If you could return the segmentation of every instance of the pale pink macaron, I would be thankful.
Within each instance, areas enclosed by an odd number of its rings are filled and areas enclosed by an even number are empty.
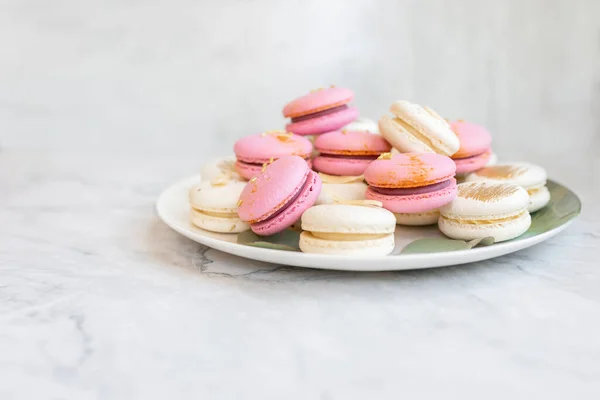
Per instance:
[[[249,224],[253,232],[264,236],[271,235],[282,231],[289,227],[299,220],[305,210],[312,206],[316,201],[320,193],[322,184],[319,175],[310,169],[304,159],[298,156],[284,156],[265,167],[263,172],[249,181],[240,196],[238,211],[240,219]]]
[[[434,153],[406,153],[392,156],[388,152],[379,159],[372,162],[364,173],[365,179],[369,185],[365,198],[379,201],[383,203],[383,207],[395,213],[421,213],[437,209],[453,200],[457,193],[456,181],[454,177],[456,169],[454,162],[449,157]]]
[[[340,129],[358,117],[358,111],[355,107],[347,106],[353,100],[354,94],[350,89],[338,87],[331,87],[312,91],[308,94],[292,101],[285,106],[283,110],[283,115],[287,118],[291,118],[291,122],[285,127],[289,131],[301,135],[315,135]]]
[[[382,154],[391,150],[391,146],[382,136],[362,131],[349,131],[344,130],[326,133],[318,136],[315,140],[314,145],[316,149],[320,154],[313,161],[314,170],[332,175],[347,176],[355,176],[362,175],[370,163]]]
[[[451,158],[456,162],[457,174],[464,174],[476,171],[484,167],[490,159],[491,155],[491,145],[492,139],[491,135],[484,127],[460,120],[449,122],[452,129],[458,137],[460,142],[460,148]]]
[[[234,146],[234,151],[237,159],[235,167],[237,172],[246,179],[250,179],[260,174],[263,164],[273,161],[283,156],[296,155],[302,158],[310,165],[310,158],[313,147],[311,142],[304,137],[283,131],[275,130],[245,137],[238,140]]]

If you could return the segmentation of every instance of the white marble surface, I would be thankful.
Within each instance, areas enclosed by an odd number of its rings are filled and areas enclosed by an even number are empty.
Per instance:
[[[583,214],[565,232],[545,243],[505,257],[469,265],[401,273],[350,273],[295,269],[245,260],[203,247],[172,232],[155,218],[152,204],[165,185],[198,169],[202,158],[165,156],[161,158],[84,154],[56,154],[27,151],[0,151],[0,399],[324,399],[470,398],[501,399],[597,399],[600,394],[600,271],[598,262],[600,238],[599,158],[582,159],[578,165],[552,166],[552,159],[545,160],[554,178],[566,183],[583,198]]]

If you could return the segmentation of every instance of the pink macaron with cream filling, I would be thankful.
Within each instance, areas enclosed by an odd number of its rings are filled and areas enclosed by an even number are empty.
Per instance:
[[[464,174],[476,171],[484,167],[489,162],[491,155],[491,145],[492,139],[491,135],[484,127],[464,121],[460,120],[450,122],[451,127],[458,137],[460,142],[460,147],[457,153],[451,156],[456,164],[457,174]]]
[[[406,214],[422,213],[434,210],[452,201],[456,195],[455,164],[449,157],[434,153],[406,153],[393,156],[387,153],[371,163],[364,173],[365,179],[369,185],[365,195],[367,199],[375,200],[383,202],[383,207],[395,213]]]
[[[296,99],[287,104],[283,110],[283,115],[287,118],[291,118],[290,123],[285,127],[289,131],[301,135],[315,135],[340,129],[357,118],[358,114],[357,108],[347,105],[354,99],[354,94],[350,89],[338,87],[330,87],[315,90],[306,95]]]
[[[378,158],[382,153],[391,151],[391,146],[382,136],[375,134],[362,131],[347,131],[343,130],[326,133],[318,136],[315,140],[314,145],[316,149],[320,154],[313,161],[314,170],[332,175],[347,176],[355,176],[362,175],[371,162]]]
[[[294,155],[301,157],[310,165],[310,158],[313,147],[311,142],[307,138],[284,131],[276,130],[245,137],[238,140],[234,146],[234,150],[237,160],[235,166],[237,172],[246,179],[250,179],[260,174],[263,164],[273,161],[283,156]]]
[[[284,156],[267,165],[266,165],[261,173],[249,181],[240,195],[238,206],[238,214],[241,220],[249,224],[251,229],[259,235],[267,236],[280,232],[291,226],[300,219],[304,211],[315,203],[320,193],[322,184],[320,178],[316,172],[312,171],[304,159],[298,156]]]

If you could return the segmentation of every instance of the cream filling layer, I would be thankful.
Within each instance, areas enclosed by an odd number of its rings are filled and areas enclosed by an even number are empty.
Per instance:
[[[442,215],[442,219],[443,218],[448,221],[453,222],[460,224],[477,225],[489,225],[501,223],[505,223],[517,220],[528,214],[528,210],[523,210],[513,215],[510,215],[499,218],[484,218],[486,217],[480,219],[472,217],[468,218],[461,218],[456,216]]]
[[[196,212],[215,217],[224,218],[237,218],[238,214],[234,212],[217,212],[194,209]]]
[[[427,136],[420,130],[418,125],[412,125],[406,121],[398,117],[396,117],[392,120],[397,124],[407,133],[414,137],[415,140],[420,142],[430,148],[433,152],[437,152],[441,154],[445,154],[448,152],[447,147],[442,141],[434,137]]]
[[[390,234],[362,234],[340,233],[334,233],[316,232],[312,231],[310,232],[314,237],[325,240],[342,241],[354,241],[371,240],[383,238]]]

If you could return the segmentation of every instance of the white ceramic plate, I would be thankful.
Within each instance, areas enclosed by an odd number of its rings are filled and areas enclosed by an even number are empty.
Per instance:
[[[445,237],[435,226],[422,228],[400,227],[396,228],[396,248],[392,255],[387,256],[367,257],[336,255],[323,255],[270,249],[237,244],[237,234],[221,234],[209,232],[193,226],[189,221],[188,190],[200,180],[199,176],[193,176],[173,184],[160,195],[156,205],[156,210],[160,219],[177,232],[199,243],[230,254],[255,260],[300,267],[357,271],[385,271],[417,269],[439,267],[468,263],[492,258],[515,252],[549,239],[565,229],[579,212],[580,206],[579,199],[567,189],[553,182],[549,183],[571,195],[571,207],[578,207],[575,213],[569,214],[570,218],[564,218],[553,228],[538,234],[495,244],[471,249],[417,254],[399,254],[408,243],[420,238]],[[565,205],[557,204],[553,207],[559,209]]]

